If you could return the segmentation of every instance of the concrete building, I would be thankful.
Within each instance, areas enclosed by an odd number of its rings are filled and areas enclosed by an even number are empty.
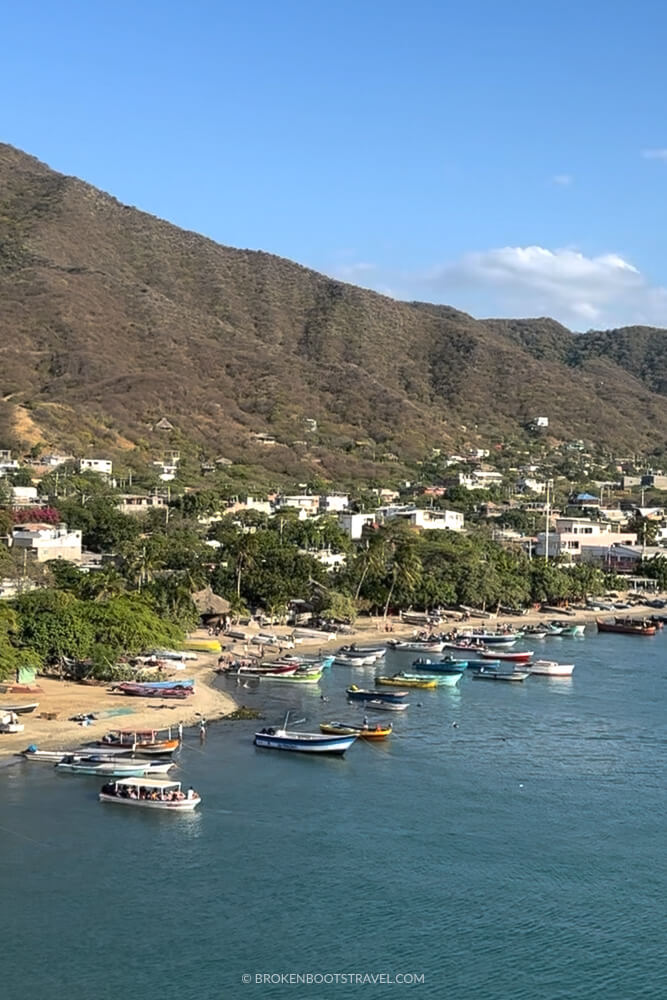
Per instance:
[[[39,502],[36,487],[29,486],[12,486],[12,507],[18,507],[37,506]]]
[[[623,545],[635,546],[637,542],[636,533],[619,530],[614,525],[601,522],[594,522],[587,518],[559,517],[555,521],[554,532],[549,531],[548,544],[548,556],[553,557],[560,555],[568,556],[574,561],[595,561],[612,546]],[[544,556],[547,550],[547,537],[545,532],[539,532],[535,552],[536,556]]]
[[[164,495],[121,494],[116,508],[123,513],[132,515],[137,514],[142,514],[149,510],[156,509],[163,509],[167,508],[168,498]]]
[[[314,516],[318,514],[320,510],[320,497],[317,495],[305,494],[297,495],[281,496],[277,498],[276,505],[277,509],[285,507],[295,508],[303,512],[308,516]]]
[[[342,512],[337,515],[338,522],[342,531],[346,533],[351,540],[360,540],[362,537],[364,525],[370,525],[375,523],[375,513],[352,513]]]
[[[319,495],[319,511],[323,513],[337,513],[346,510],[349,506],[349,495],[341,493]]]
[[[14,549],[18,552],[25,551],[28,558],[40,563],[55,559],[62,559],[77,563],[81,563],[82,551],[82,532],[78,530],[69,531],[64,523],[57,526],[37,523],[16,526],[13,530],[11,542]]]
[[[106,476],[111,476],[112,472],[112,461],[110,460],[91,458],[83,458],[79,460],[79,472],[90,471]]]
[[[391,506],[378,508],[376,514],[378,521],[386,522],[397,517],[407,521],[417,528],[424,530],[439,530],[462,531],[464,526],[464,516],[461,512],[449,510],[427,509],[405,506]]]

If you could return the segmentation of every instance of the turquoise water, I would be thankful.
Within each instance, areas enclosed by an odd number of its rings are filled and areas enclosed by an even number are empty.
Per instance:
[[[464,679],[459,687],[411,693],[409,711],[391,716],[396,732],[386,744],[356,744],[343,759],[314,759],[253,748],[254,723],[212,723],[203,748],[193,733],[182,753],[181,778],[201,791],[204,805],[191,817],[137,812],[97,803],[98,780],[55,774],[49,766],[23,763],[0,772],[2,995],[20,1000],[83,1000],[225,998],[450,998],[454,1000],[628,1000],[667,997],[664,927],[667,892],[665,768],[666,635],[651,639],[592,635],[537,644],[546,655],[578,664],[571,680],[530,679],[515,686]],[[269,684],[241,689],[224,681],[243,704],[265,708],[266,724],[278,722],[288,706],[313,725],[323,717],[361,717],[362,710],[344,704],[345,684],[371,682],[374,670],[333,667],[318,689]],[[332,981],[335,976],[416,977],[412,983]],[[256,983],[256,977],[291,974],[324,980]],[[393,653],[387,669],[405,667],[412,657]]]

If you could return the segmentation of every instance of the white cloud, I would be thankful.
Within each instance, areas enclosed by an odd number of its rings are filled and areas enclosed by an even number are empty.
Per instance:
[[[428,283],[439,299],[468,310],[477,315],[551,316],[577,329],[628,324],[667,325],[667,289],[651,285],[638,269],[620,256],[612,253],[589,258],[575,249],[548,249],[538,246],[508,247],[466,254],[456,262],[444,266],[430,275]]]
[[[667,148],[656,148],[652,149],[644,149],[641,154],[644,159],[667,161]]]
[[[572,184],[575,178],[572,175],[563,173],[564,174],[559,174],[553,175],[551,179],[553,184],[560,186],[568,186]]]

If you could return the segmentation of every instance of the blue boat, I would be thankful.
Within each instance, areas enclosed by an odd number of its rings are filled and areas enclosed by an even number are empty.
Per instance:
[[[346,690],[347,698],[353,701],[377,701],[379,697],[386,702],[398,703],[403,701],[408,695],[408,691],[389,691],[383,690],[380,696],[377,689],[373,690],[363,689],[359,688],[355,685],[350,685]]]
[[[459,674],[463,673],[468,665],[468,661],[464,660],[457,660],[450,657],[446,657],[437,661],[432,661],[427,658],[420,658],[412,662],[413,668],[419,671],[424,671],[430,673],[453,674]]]
[[[495,660],[485,659],[472,659],[467,661],[467,668],[473,670],[485,667],[490,667],[496,670],[500,665],[500,660],[494,659]]]
[[[283,727],[279,728],[268,727],[254,734],[254,744],[259,747],[279,750],[341,756],[357,739],[356,733],[351,735],[331,735],[319,733],[312,733],[286,729],[289,714],[288,712]]]
[[[181,688],[194,688],[195,683],[194,679],[178,679],[180,680],[160,681],[152,681],[136,682],[136,683],[152,689],[158,689],[163,690]]]

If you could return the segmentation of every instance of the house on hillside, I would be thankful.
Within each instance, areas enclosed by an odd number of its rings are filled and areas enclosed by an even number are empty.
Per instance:
[[[566,517],[555,518],[554,532],[550,531],[547,539],[546,532],[539,532],[535,552],[538,557],[547,554],[551,557],[563,555],[574,561],[600,562],[600,557],[604,558],[609,548],[619,545],[637,546],[637,535],[633,532],[624,531],[612,524],[592,521],[588,518]]]
[[[11,538],[11,544],[14,550],[20,553],[24,552],[28,558],[40,563],[55,559],[62,559],[77,563],[81,563],[82,553],[82,530],[68,530],[67,525],[61,524],[56,526],[37,523],[15,525]]]
[[[357,541],[362,538],[364,526],[375,524],[375,513],[371,512],[358,513],[346,512],[342,512],[337,514],[338,523],[341,529],[352,540]]]
[[[91,471],[104,476],[110,477],[112,473],[112,460],[92,458],[81,458],[79,461],[79,472]]]
[[[174,426],[166,417],[162,417],[155,425],[154,428],[155,430],[166,431],[170,431],[174,430]]]
[[[132,515],[137,514],[141,514],[153,509],[165,509],[168,503],[168,498],[163,494],[155,494],[150,495],[136,494],[120,494],[119,501],[116,507],[121,513]]]
[[[446,530],[460,532],[464,527],[464,516],[461,512],[450,510],[423,509],[410,506],[389,506],[378,508],[376,513],[378,521],[385,523],[395,518],[399,518],[422,530]]]

